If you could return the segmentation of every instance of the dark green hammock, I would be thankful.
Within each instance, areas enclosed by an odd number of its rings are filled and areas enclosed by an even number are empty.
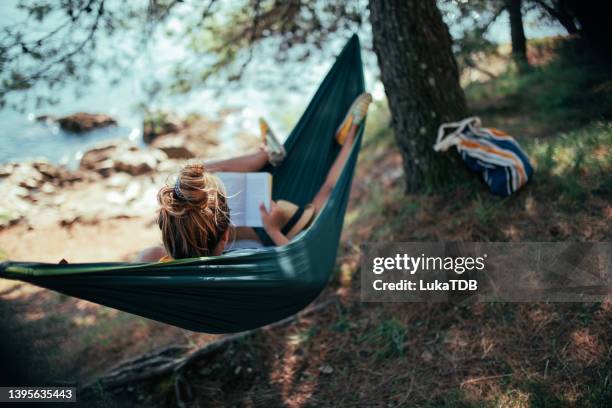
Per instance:
[[[6,262],[0,264],[0,277],[24,281],[49,289],[190,330],[214,333],[230,333],[256,328],[282,319],[298,312],[315,299],[326,285],[334,266],[344,217],[363,132],[362,126],[343,171],[328,201],[311,226],[286,245],[226,254],[221,256],[177,260],[165,263],[113,263],[57,264]],[[289,200],[300,205],[309,204],[322,184],[339,150],[333,136],[353,100],[365,90],[359,40],[355,34],[348,42],[320,86],[306,110],[286,141],[287,158],[274,170],[273,198]]]

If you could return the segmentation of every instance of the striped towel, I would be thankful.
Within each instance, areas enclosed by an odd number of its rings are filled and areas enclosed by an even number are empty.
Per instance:
[[[471,117],[458,122],[442,124],[439,129],[437,140],[433,150],[440,151],[445,151],[454,145],[466,164],[471,170],[481,173],[485,181],[493,193],[503,196],[508,196],[522,187],[530,180],[533,174],[533,169],[528,157],[513,137],[500,130],[481,127],[480,119],[476,117]],[[451,133],[445,135],[446,129],[455,128]]]

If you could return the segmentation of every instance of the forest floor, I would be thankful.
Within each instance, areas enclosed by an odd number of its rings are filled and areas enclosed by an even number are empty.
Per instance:
[[[182,376],[193,392],[189,406],[371,406],[476,407],[487,406],[522,407],[604,407],[612,400],[612,303],[536,304],[484,303],[466,304],[364,303],[360,301],[359,244],[368,241],[612,241],[612,85],[607,68],[588,58],[549,44],[531,43],[532,49],[539,47],[556,52],[524,76],[506,72],[486,82],[466,84],[466,94],[473,112],[482,118],[484,125],[507,130],[518,139],[536,166],[536,175],[531,183],[514,196],[504,199],[492,196],[476,177],[444,193],[409,195],[403,194],[401,160],[388,125],[388,111],[382,103],[374,106],[369,118],[333,280],[317,302],[336,296],[340,302],[283,327],[265,330],[232,345],[224,352],[191,365]],[[172,344],[196,348],[218,337],[185,331],[29,286],[1,281],[0,295],[16,324],[15,337],[34,343],[29,361],[66,380],[99,375],[122,360]],[[101,406],[176,406],[175,377],[166,376],[98,395]],[[115,220],[115,228],[133,228],[148,221],[146,219]],[[20,236],[34,233],[24,228]]]

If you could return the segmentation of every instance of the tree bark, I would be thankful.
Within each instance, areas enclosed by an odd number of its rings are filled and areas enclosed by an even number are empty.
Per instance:
[[[519,71],[522,72],[526,71],[529,67],[527,56],[527,52],[526,39],[524,31],[521,6],[522,8],[522,0],[507,0],[507,9],[509,14],[513,59]]]
[[[464,94],[459,82],[459,71],[451,49],[452,43],[448,30],[434,0],[370,0],[370,17],[373,33],[373,43],[392,116],[392,127],[402,155],[407,193],[443,188],[464,175],[463,166],[457,162],[457,155],[436,153],[432,149],[439,125],[444,122],[459,120],[467,116],[468,111]]]

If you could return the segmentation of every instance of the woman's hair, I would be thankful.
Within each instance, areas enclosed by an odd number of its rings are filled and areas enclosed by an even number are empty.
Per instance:
[[[202,164],[188,164],[183,167],[174,186],[165,186],[160,189],[157,197],[160,205],[158,223],[161,230],[163,243],[168,255],[175,259],[208,256],[212,255],[215,249],[230,226],[229,210],[225,191],[222,182],[212,173],[208,172]]]

